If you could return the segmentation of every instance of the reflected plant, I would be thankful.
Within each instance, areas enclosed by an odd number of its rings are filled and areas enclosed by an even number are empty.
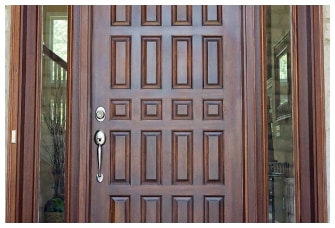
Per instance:
[[[43,146],[45,150],[49,153],[50,158],[50,162],[52,169],[52,173],[54,176],[54,184],[56,195],[58,192],[58,188],[63,184],[64,180],[63,176],[65,168],[65,151],[66,145],[65,138],[66,132],[65,109],[65,99],[66,95],[63,81],[56,77],[54,81],[48,89],[48,95],[43,98],[42,115],[43,120],[50,134],[51,138],[51,146],[44,141]]]

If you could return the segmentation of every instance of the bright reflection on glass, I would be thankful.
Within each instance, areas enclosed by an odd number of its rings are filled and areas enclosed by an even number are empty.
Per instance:
[[[288,76],[287,67],[288,69],[287,62],[287,54],[285,51],[285,54],[281,55],[278,59],[279,67],[279,71],[280,89],[281,87],[280,96],[280,100],[279,105],[284,105],[282,104],[288,103],[288,97],[289,93],[288,88]]]
[[[280,222],[284,223],[289,222],[295,222],[295,194],[294,190],[295,180],[294,176],[293,143],[292,108],[292,96],[291,57],[291,40],[290,36],[291,24],[291,10],[290,6],[266,6],[266,30],[267,52],[267,81],[268,125],[268,195],[269,203],[268,207],[269,217],[269,222],[276,223]]]
[[[282,80],[287,81],[287,72],[288,74],[287,69],[287,53],[286,53],[280,57],[279,60],[280,76],[280,80]]]
[[[42,84],[41,107],[41,132],[40,151],[39,212],[39,222],[64,222],[64,207],[65,203],[64,194],[65,154],[66,150],[66,101],[67,79],[67,6],[43,6],[43,41],[42,64]]]
[[[58,34],[52,36],[52,41],[53,51],[60,57],[64,60],[68,59],[67,58],[67,46],[63,44],[67,44],[67,34],[68,24],[67,17],[63,17],[59,16],[58,17],[54,17],[53,21],[52,19],[53,34]]]

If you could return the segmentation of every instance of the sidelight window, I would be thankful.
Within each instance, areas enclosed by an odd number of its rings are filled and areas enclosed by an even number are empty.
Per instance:
[[[41,117],[40,164],[39,169],[40,174],[39,185],[39,222],[64,222],[64,208],[65,203],[64,194],[64,189],[66,141],[66,118],[67,62],[67,39],[68,27],[67,6],[50,6],[42,6],[43,11],[42,54],[42,66],[41,73],[42,77],[41,84]]]
[[[267,6],[266,11],[266,30],[267,72],[267,91],[268,133],[268,203],[269,218],[268,222],[295,222],[295,188],[293,138],[292,91],[292,83],[291,42],[291,6]]]

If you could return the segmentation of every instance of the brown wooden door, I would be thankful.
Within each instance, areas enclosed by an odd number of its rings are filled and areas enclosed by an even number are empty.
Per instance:
[[[92,134],[90,210],[90,222],[243,222],[243,166],[242,93],[242,38],[241,7],[236,6],[93,6],[92,43]],[[93,139],[96,130],[103,130],[106,135],[106,142],[102,148],[102,166],[103,182],[97,183],[96,176],[98,171],[97,160],[97,148]],[[100,123],[95,117],[95,109],[100,106],[106,108],[106,119]]]

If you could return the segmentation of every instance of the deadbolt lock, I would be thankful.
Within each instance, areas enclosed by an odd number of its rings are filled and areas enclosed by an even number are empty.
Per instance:
[[[103,107],[99,107],[97,108],[95,114],[96,112],[96,119],[100,122],[102,122],[105,118],[105,109]]]

